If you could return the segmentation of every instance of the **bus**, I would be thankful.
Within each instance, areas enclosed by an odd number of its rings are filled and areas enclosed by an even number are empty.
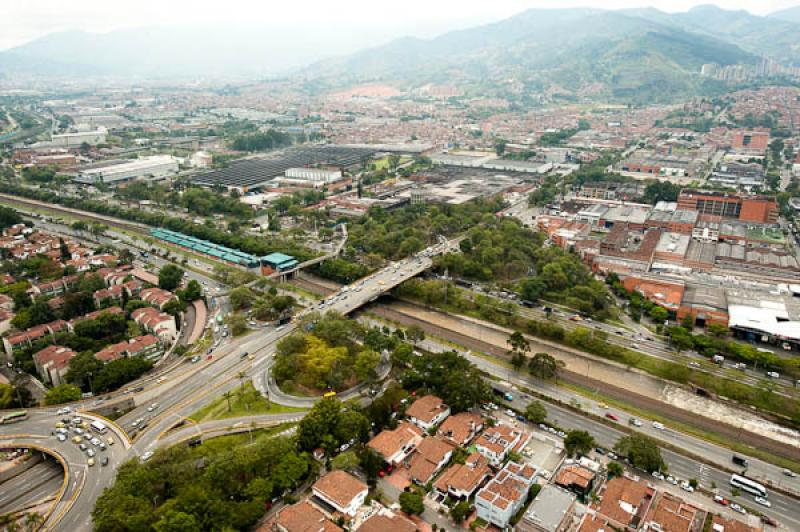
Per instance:
[[[99,434],[105,434],[108,430],[106,425],[103,423],[99,421],[93,421],[90,425],[91,430]]]
[[[28,416],[27,411],[19,411],[6,414],[0,417],[0,424],[7,424],[21,421],[26,420]]]
[[[763,485],[759,483],[740,475],[732,474],[730,480],[730,484],[735,487],[754,495],[766,498],[767,494],[766,490]]]

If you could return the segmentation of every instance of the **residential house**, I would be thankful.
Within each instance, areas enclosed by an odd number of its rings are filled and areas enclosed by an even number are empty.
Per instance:
[[[414,532],[418,530],[417,525],[409,519],[401,515],[384,508],[382,508],[366,519],[362,523],[356,530],[359,532]]]
[[[555,484],[565,488],[581,496],[586,496],[591,492],[596,474],[589,469],[575,464],[563,466],[559,471],[554,480]]]
[[[156,306],[159,310],[163,310],[166,304],[173,300],[177,300],[177,296],[171,292],[158,288],[145,288],[139,294],[139,298],[151,305]]]
[[[343,515],[351,517],[355,516],[359,508],[363,505],[368,493],[368,485],[347,472],[340,470],[334,470],[317,480],[312,487],[313,498],[321,501]]]
[[[401,421],[395,429],[391,430],[384,430],[371,439],[368,446],[382,456],[385,461],[390,464],[396,466],[400,464],[415,450],[417,446],[423,439],[423,431],[418,427],[408,422]]]
[[[172,342],[177,338],[178,334],[175,319],[171,315],[160,312],[156,309],[151,307],[146,307],[135,310],[131,315],[134,321],[145,330],[155,335],[164,342]]]
[[[69,368],[69,361],[78,354],[69,348],[56,345],[51,345],[34,354],[33,359],[37,372],[41,377],[43,381],[54,386],[58,386],[64,382],[64,378]]]
[[[531,504],[515,528],[518,532],[564,532],[571,527],[575,513],[576,499],[575,494],[551,484],[545,484]]]
[[[487,428],[477,438],[474,443],[476,450],[485,456],[489,461],[491,465],[496,467],[500,465],[507,456],[509,452],[517,450],[525,446],[530,439],[531,434],[519,428],[512,427],[503,423],[501,423],[495,426]]]
[[[427,484],[448,462],[455,448],[452,444],[437,437],[429,437],[422,440],[411,457],[409,463],[409,475],[412,480],[422,485]]]
[[[729,519],[719,515],[714,515],[712,518],[711,532],[762,532],[764,527],[758,526],[752,526],[734,519]]]
[[[473,452],[467,458],[464,464],[454,464],[443,473],[435,482],[434,488],[442,494],[448,495],[453,498],[466,499],[472,496],[492,474],[488,461],[484,456],[477,452]]]
[[[413,423],[426,431],[444,421],[450,414],[450,408],[438,397],[432,395],[428,395],[418,399],[407,408],[406,413],[406,417]]]
[[[647,529],[662,532],[692,532],[702,530],[705,513],[676,496],[666,492],[659,492],[654,499],[646,515],[644,526]]]
[[[68,326],[70,330],[74,330],[75,326],[80,323],[83,322],[96,319],[103,315],[124,315],[124,311],[118,306],[113,306],[111,307],[105,308],[93,311],[84,315],[73,319],[68,322]]]
[[[513,462],[508,462],[505,467],[475,495],[475,505],[478,517],[502,529],[508,526],[512,517],[520,510],[526,501],[529,489],[534,481],[537,472],[531,465],[523,465]]]
[[[450,416],[439,426],[437,434],[441,437],[457,446],[465,446],[484,428],[484,420],[481,415],[470,412],[463,412],[458,414]]]
[[[344,530],[332,522],[331,522],[321,510],[307,501],[304,501],[299,503],[282,508],[263,526],[259,528],[257,532],[338,532]]]
[[[11,323],[15,316],[14,312],[1,308],[0,309],[0,334],[4,334],[11,329]]]
[[[110,345],[97,352],[94,357],[105,362],[108,362],[122,358],[138,357],[142,357],[148,360],[156,360],[163,354],[164,350],[162,345],[155,336],[149,334],[133,338],[129,340]]]
[[[4,348],[9,358],[13,357],[13,352],[17,349],[23,348],[31,346],[35,342],[50,337],[51,340],[56,333],[66,330],[68,326],[66,322],[62,320],[56,320],[56,321],[36,326],[26,330],[9,336],[3,337]]]
[[[617,529],[638,528],[644,521],[655,493],[654,489],[648,486],[646,482],[638,479],[634,480],[626,475],[609,480],[599,494],[601,501],[596,508],[597,513],[607,519],[610,525]]]

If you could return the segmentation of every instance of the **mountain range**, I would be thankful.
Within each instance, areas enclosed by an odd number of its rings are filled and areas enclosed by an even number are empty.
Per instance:
[[[336,87],[365,82],[387,82],[411,88],[426,83],[456,83],[485,94],[524,99],[541,93],[558,94],[573,98],[593,96],[631,101],[670,101],[687,95],[720,91],[720,82],[699,76],[700,67],[707,62],[721,65],[754,64],[766,56],[787,65],[800,65],[800,7],[762,16],[705,5],[678,14],[648,8],[611,11],[585,8],[565,9],[532,9],[495,23],[449,32],[431,39],[407,37],[341,57],[321,59],[323,52],[332,49],[315,40],[291,39],[291,27],[281,34],[229,28],[141,28],[100,34],[73,31],[48,35],[0,54],[0,73],[58,77],[113,76],[128,78],[256,78],[288,72],[319,87]]]

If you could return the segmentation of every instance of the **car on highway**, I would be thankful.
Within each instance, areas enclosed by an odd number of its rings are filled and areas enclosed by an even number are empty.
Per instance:
[[[765,507],[770,508],[771,506],[771,502],[767,499],[764,497],[759,496],[754,498],[755,502]]]
[[[698,362],[692,361],[688,363],[688,366],[692,368],[700,368],[700,364]]]
[[[769,516],[761,514],[761,521],[764,523],[773,527],[778,527],[778,522],[773,518]]]
[[[797,477],[797,473],[796,473],[793,471],[788,469],[784,469],[783,471],[783,475],[794,478],[795,477]]]
[[[618,416],[610,412],[606,413],[605,417],[613,421],[618,422],[619,420]]]
[[[653,427],[659,430],[665,430],[665,426],[662,423],[655,421],[652,423]]]
[[[152,403],[147,409],[148,412],[152,412],[154,411],[158,408],[159,404],[157,403]]]
[[[637,418],[630,418],[629,423],[637,427],[639,427],[643,426],[643,425],[642,421]]]
[[[778,379],[780,378],[780,374],[776,372],[772,371],[770,371],[766,373],[766,376],[773,379]]]
[[[90,467],[94,466],[95,465],[95,461],[94,458],[90,457],[87,461],[87,465]]]
[[[196,355],[192,357],[191,360],[192,363],[196,363],[200,361],[201,357],[197,355]]]
[[[604,409],[608,409],[609,407],[606,403],[600,402],[602,403],[598,403],[598,407]]]
[[[725,506],[729,505],[729,500],[724,497],[720,495],[715,495],[713,499],[715,502],[721,505]]]

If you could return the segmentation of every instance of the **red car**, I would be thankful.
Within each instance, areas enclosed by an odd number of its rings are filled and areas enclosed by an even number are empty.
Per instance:
[[[208,355],[207,358],[207,360],[212,360],[213,356],[214,355]]]
[[[761,521],[764,523],[769,525],[773,527],[777,527],[778,526],[778,522],[773,518],[769,516],[763,515],[761,517]]]
[[[619,420],[618,416],[612,413],[606,413],[605,416],[609,419],[614,420],[612,421],[618,422]]]

